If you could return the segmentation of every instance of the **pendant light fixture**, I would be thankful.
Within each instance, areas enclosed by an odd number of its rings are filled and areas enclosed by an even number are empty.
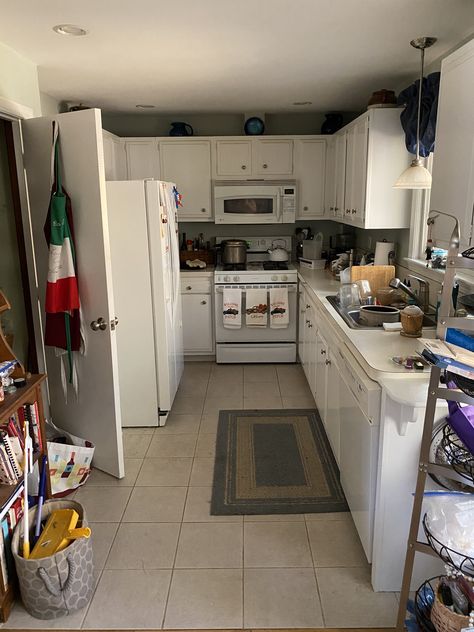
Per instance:
[[[403,189],[430,189],[432,180],[431,173],[424,166],[419,154],[420,144],[420,128],[421,110],[422,88],[423,84],[424,62],[425,49],[431,47],[438,39],[434,37],[421,37],[410,41],[411,46],[421,51],[421,69],[418,90],[418,103],[417,118],[416,141],[416,156],[409,167],[404,170],[394,185],[394,188]]]

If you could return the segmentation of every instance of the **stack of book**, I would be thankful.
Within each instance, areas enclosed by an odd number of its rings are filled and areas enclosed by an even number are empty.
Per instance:
[[[7,422],[0,426],[0,484],[15,485],[22,476],[23,472],[24,449],[25,445],[24,428],[24,423],[26,419],[29,423],[29,427],[33,446],[33,452],[36,453],[42,451],[42,439],[39,424],[39,414],[37,402],[23,405],[11,416]]]
[[[11,550],[11,540],[15,526],[21,519],[23,515],[23,500],[20,496],[12,505],[3,519],[1,523],[0,544],[0,586],[4,593],[16,576],[14,562]]]
[[[438,339],[430,339],[420,338],[418,341],[420,354],[432,364],[468,379],[474,380],[474,339],[471,335],[459,330],[447,329],[445,341]]]

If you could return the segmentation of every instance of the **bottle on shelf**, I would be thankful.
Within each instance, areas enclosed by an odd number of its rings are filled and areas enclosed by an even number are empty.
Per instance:
[[[181,234],[183,235],[181,243],[181,247],[180,249],[184,251],[187,250],[187,246],[186,233],[184,232]]]

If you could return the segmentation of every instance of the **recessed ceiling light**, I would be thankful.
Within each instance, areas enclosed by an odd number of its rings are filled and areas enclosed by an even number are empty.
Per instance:
[[[293,105],[296,106],[303,106],[310,105],[313,103],[310,101],[300,101],[296,102],[293,102]]]
[[[151,109],[155,108],[155,105],[149,104],[138,104],[134,107],[141,109]]]
[[[62,35],[75,36],[83,36],[87,34],[86,30],[80,27],[74,25],[68,24],[61,24],[53,27],[53,31],[54,31],[58,34]]]

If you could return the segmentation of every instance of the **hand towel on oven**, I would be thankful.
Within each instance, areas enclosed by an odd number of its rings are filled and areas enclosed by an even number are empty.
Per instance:
[[[274,329],[285,328],[289,327],[289,312],[288,291],[287,287],[276,287],[270,289],[270,328]]]
[[[223,293],[223,324],[225,328],[233,329],[237,329],[241,328],[241,313],[242,293],[241,289],[228,288],[224,288]]]
[[[268,310],[267,289],[246,289],[246,327],[266,327],[268,320]]]

